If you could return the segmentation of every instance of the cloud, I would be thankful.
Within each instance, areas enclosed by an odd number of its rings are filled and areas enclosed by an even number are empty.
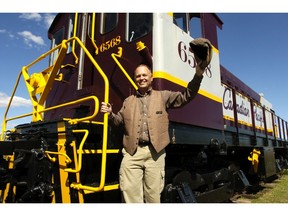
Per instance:
[[[29,31],[21,31],[23,32],[18,32],[18,35],[22,37],[27,45],[31,47],[34,45],[32,44],[36,44],[44,47],[45,43],[42,37],[41,36],[37,36],[32,33]]]
[[[14,39],[15,37],[15,35],[11,33],[8,33],[9,38]]]
[[[22,14],[18,17],[23,19],[35,21],[41,23],[39,22],[43,22],[46,28],[49,28],[52,22],[55,17],[55,14],[45,13],[41,14],[37,13],[24,13]]]
[[[16,36],[14,34],[10,32],[5,29],[0,29],[0,34],[2,34],[6,35],[10,38],[12,39]]]
[[[42,20],[42,16],[38,13],[22,13],[19,17],[19,18],[23,18],[24,19],[37,21],[37,22]]]
[[[19,39],[19,36],[24,40],[25,44],[32,48],[32,47],[36,47],[38,46],[42,47],[46,46],[45,41],[43,38],[43,34],[41,37],[39,34],[37,35],[33,32],[37,30],[35,29],[31,30],[31,26],[33,26],[32,24],[30,25],[31,22],[36,22],[38,26],[41,26],[41,29],[37,29],[39,31],[44,28],[46,32],[48,28],[49,28],[54,19],[56,15],[57,14],[49,13],[23,13],[18,16],[18,17],[23,20],[30,20],[29,25],[28,26],[26,21],[25,25],[21,25],[27,29],[22,29],[24,30],[16,34],[12,31],[7,29],[2,28],[2,30],[0,27],[0,34],[6,35],[11,39]]]
[[[31,107],[31,101],[28,99],[22,98],[24,97],[15,96],[14,95],[13,100],[11,104],[12,107]],[[7,107],[9,101],[11,97],[9,96],[4,93],[0,92],[0,107]]]
[[[23,14],[19,15],[19,18],[37,22],[39,26],[40,25],[42,25],[46,27],[44,28],[49,28],[55,17],[55,14],[43,13],[44,14],[36,13],[21,13]],[[34,34],[31,31],[26,30],[17,33],[24,39],[24,41],[29,47],[33,47],[33,45],[44,46],[45,46],[45,43],[43,38]]]

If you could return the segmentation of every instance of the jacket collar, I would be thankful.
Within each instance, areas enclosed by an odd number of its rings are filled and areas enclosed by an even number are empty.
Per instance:
[[[150,88],[143,94],[138,90],[136,92],[137,97],[144,97],[150,95],[151,95],[152,89],[152,87],[148,87]]]

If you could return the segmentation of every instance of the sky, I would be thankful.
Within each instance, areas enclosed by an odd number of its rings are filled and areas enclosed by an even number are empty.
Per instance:
[[[15,85],[18,76],[21,71],[23,66],[27,65],[32,62],[38,57],[50,49],[50,41],[48,38],[48,29],[56,14],[50,13],[8,13],[0,13],[0,63],[1,67],[0,90],[0,113],[1,131],[2,129],[2,122],[6,107]],[[7,117],[17,116],[21,114],[32,112],[31,102],[22,77],[21,77],[15,96]],[[6,128],[11,128],[23,121],[30,122],[32,117],[28,117],[19,121],[9,121]],[[38,68],[42,68],[43,69],[48,66],[48,60],[44,59],[40,64],[42,66],[37,67],[33,67],[31,73],[36,72]]]
[[[288,54],[288,13],[216,13],[224,23],[222,30],[218,30],[219,50],[220,60],[221,64],[245,83],[258,93],[263,93],[265,98],[271,103],[276,114],[288,122],[288,99],[286,95],[288,76],[287,70]]]
[[[225,12],[216,13],[223,22],[222,30],[218,29],[219,52],[221,64],[258,93],[263,93],[265,98],[271,103],[277,115],[288,121],[288,100],[286,96],[286,89],[288,77],[287,71],[288,49],[288,13],[271,12],[267,13],[259,12],[255,13]],[[7,103],[12,92],[18,75],[22,67],[30,63],[43,53],[47,52],[50,48],[50,42],[47,36],[48,29],[56,13],[22,13],[0,12],[0,61],[1,65],[0,92],[0,122],[2,122]],[[16,93],[17,97],[9,112],[8,117],[23,114],[31,111],[30,99],[23,81],[21,77],[20,84]],[[8,124],[8,127],[13,127],[20,122],[14,121]],[[42,65],[47,66],[48,62],[43,61]],[[25,119],[26,122],[31,120],[31,117]]]

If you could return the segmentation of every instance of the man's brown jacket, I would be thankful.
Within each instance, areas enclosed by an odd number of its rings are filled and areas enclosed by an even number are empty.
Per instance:
[[[195,74],[193,81],[189,82],[187,88],[182,92],[176,92],[165,90],[160,91],[156,90],[152,90],[149,97],[151,97],[149,106],[148,117],[148,129],[151,143],[157,152],[159,152],[167,146],[170,142],[169,132],[168,129],[169,125],[169,121],[168,114],[166,110],[170,108],[175,108],[180,107],[186,104],[190,101],[197,95],[203,76],[200,77]],[[131,95],[124,100],[122,108],[120,110],[117,114],[112,113],[110,118],[116,126],[124,123],[125,130],[123,138],[123,145],[125,149],[130,155],[134,154],[138,144],[140,130],[141,118],[139,102],[139,96],[135,95]]]

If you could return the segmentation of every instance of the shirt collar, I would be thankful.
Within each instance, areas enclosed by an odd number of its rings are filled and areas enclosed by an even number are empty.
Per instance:
[[[150,95],[151,95],[152,89],[152,87],[148,87],[150,88],[144,93],[146,94],[142,94],[138,89],[136,92],[137,96],[140,97],[144,97]]]

